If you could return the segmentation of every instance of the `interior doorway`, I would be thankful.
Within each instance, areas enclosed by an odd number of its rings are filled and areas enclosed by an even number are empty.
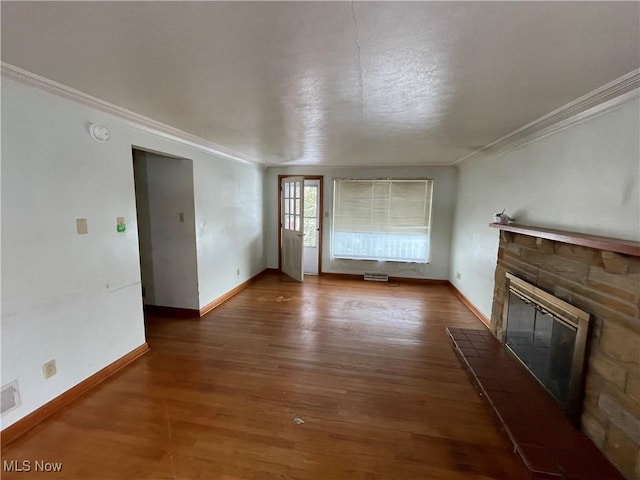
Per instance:
[[[191,310],[199,310],[193,171],[193,161],[167,156],[134,148],[132,152],[135,192],[143,302],[145,306],[164,307]]]
[[[312,275],[319,275],[322,271],[322,230],[323,208],[323,177],[314,175],[296,176],[278,175],[279,206],[278,253],[279,269],[298,281],[302,281],[305,274]],[[299,197],[290,189],[295,188],[296,182],[301,182],[302,190]],[[299,225],[295,223],[299,213],[302,221]],[[293,242],[295,235],[302,242]],[[294,266],[295,270],[293,276],[290,271]],[[300,266],[300,272],[297,271]]]

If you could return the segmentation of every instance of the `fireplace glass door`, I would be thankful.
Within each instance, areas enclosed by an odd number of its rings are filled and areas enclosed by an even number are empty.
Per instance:
[[[563,407],[567,407],[571,399],[571,386],[572,366],[577,329],[561,319],[550,314],[536,304],[510,290],[506,339],[506,344],[510,349],[556,399]]]

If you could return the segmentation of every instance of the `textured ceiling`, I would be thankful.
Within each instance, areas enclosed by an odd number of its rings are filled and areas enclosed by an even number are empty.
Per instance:
[[[638,68],[640,53],[639,2],[472,2],[378,3],[256,2],[2,2],[2,57],[3,61],[180,129],[267,164],[388,165],[451,164],[466,155],[602,85]]]

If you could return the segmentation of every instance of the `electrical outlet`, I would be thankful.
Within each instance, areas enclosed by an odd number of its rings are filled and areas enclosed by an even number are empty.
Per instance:
[[[46,380],[47,379],[57,374],[56,362],[55,359],[53,359],[43,364],[43,376]]]
[[[240,274],[240,270],[238,267],[237,272],[237,276],[241,275]]]
[[[179,221],[180,223],[184,223],[185,219],[184,217],[184,213],[182,212],[180,212],[179,215]]]
[[[458,270],[456,273],[456,279],[459,280],[461,279],[461,274]]]

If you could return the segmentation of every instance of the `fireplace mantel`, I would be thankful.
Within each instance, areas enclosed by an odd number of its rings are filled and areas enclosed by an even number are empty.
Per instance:
[[[633,256],[640,257],[640,242],[631,241],[619,239],[558,230],[517,224],[508,224],[490,223],[489,226],[503,231],[516,233],[545,239],[560,242],[588,247]]]

